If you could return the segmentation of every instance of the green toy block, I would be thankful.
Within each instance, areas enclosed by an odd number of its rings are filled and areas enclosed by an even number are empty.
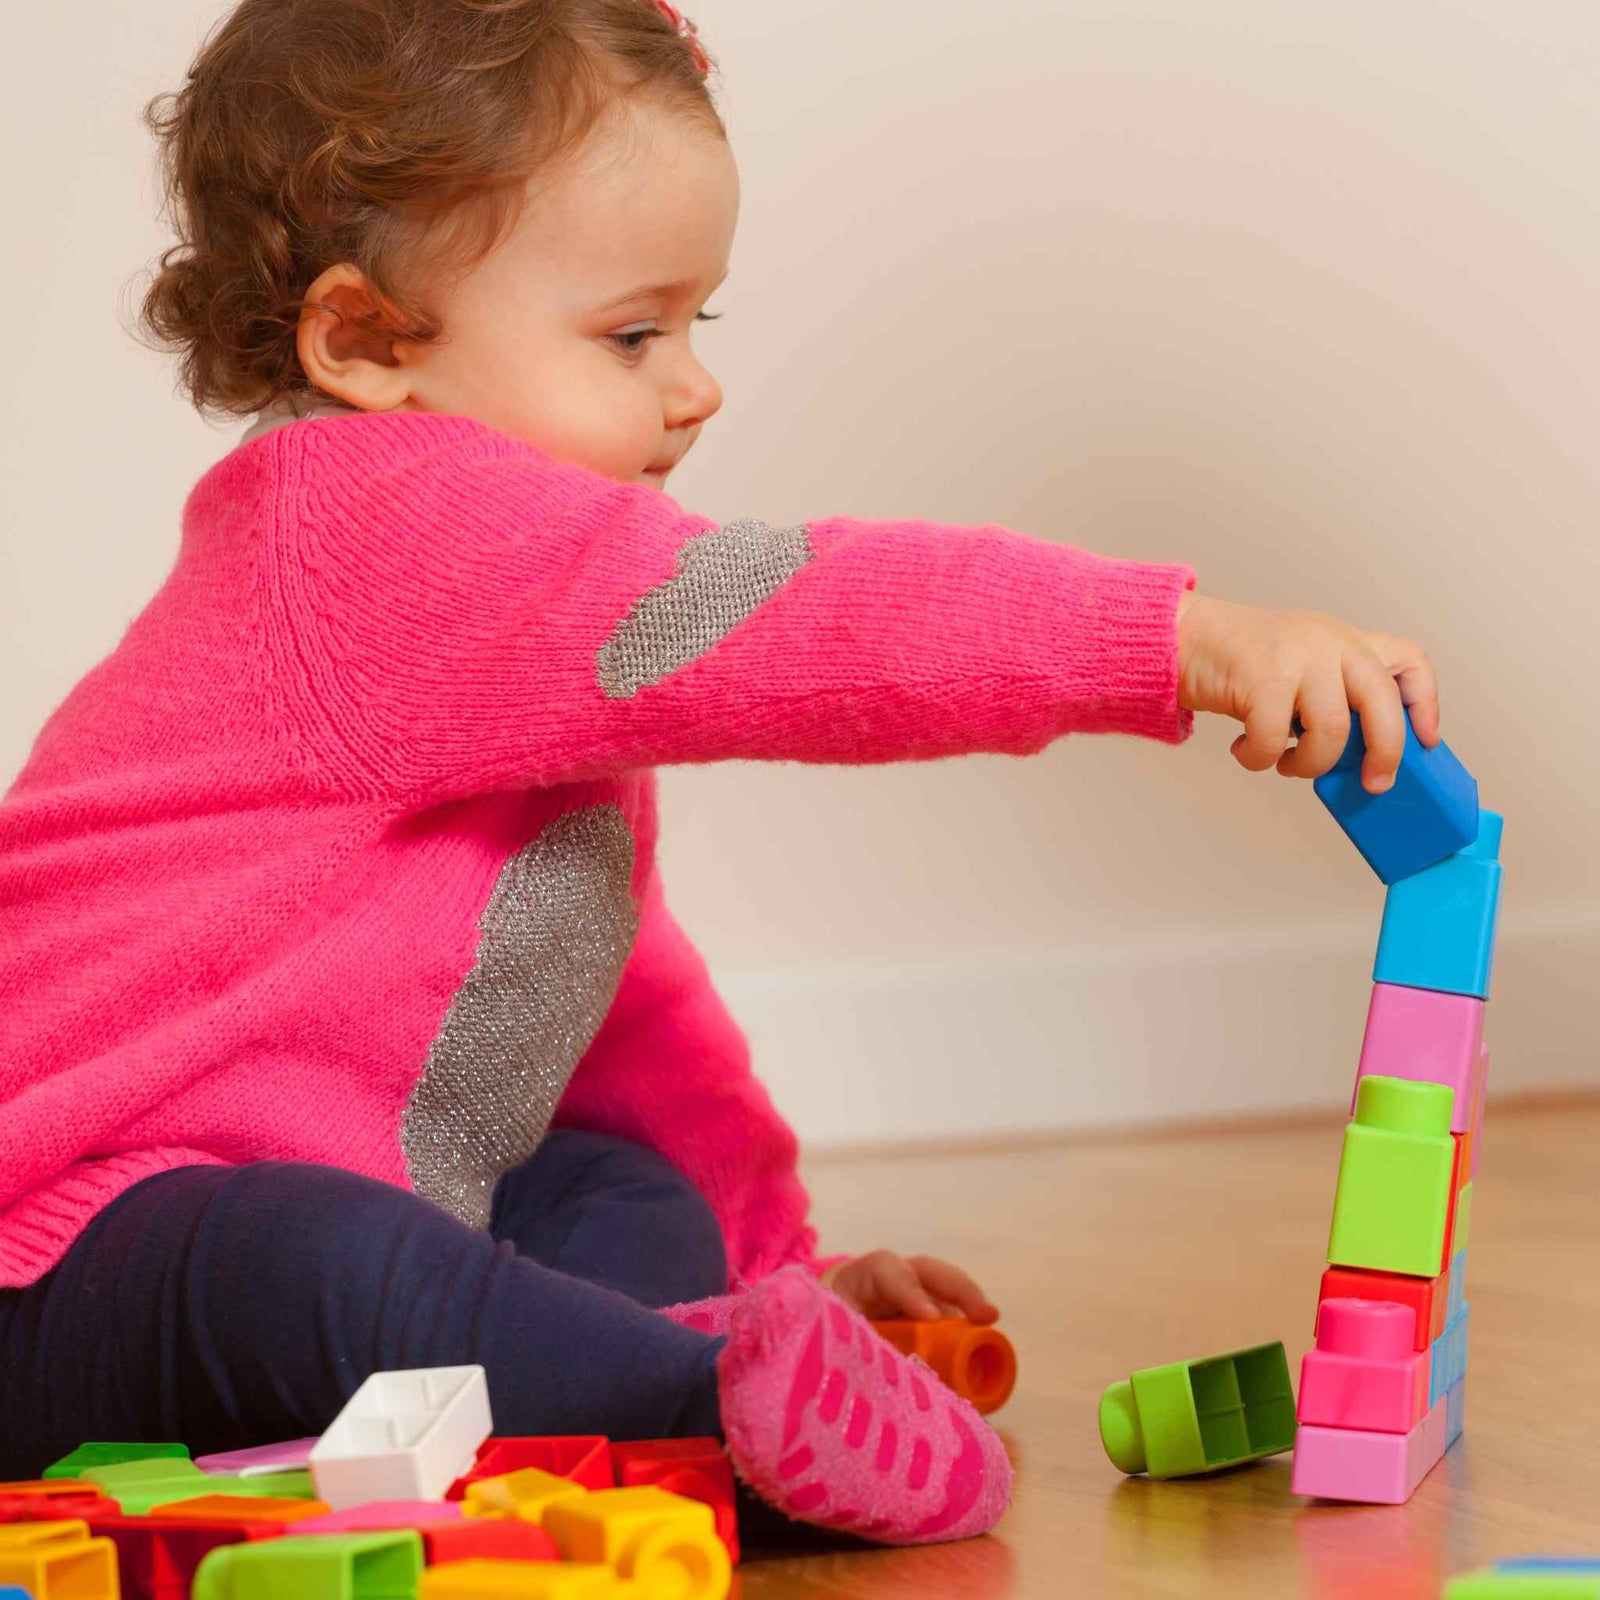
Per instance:
[[[1429,1278],[1437,1277],[1445,1268],[1446,1235],[1453,1178],[1454,1146],[1450,1131],[1454,1092],[1446,1085],[1370,1075],[1359,1080],[1355,1117],[1346,1130],[1327,1255],[1329,1264]]]
[[[196,1570],[191,1600],[317,1600],[415,1600],[423,1563],[422,1540],[415,1530],[376,1533],[294,1536],[221,1546],[207,1554]]]
[[[1467,1249],[1470,1241],[1470,1229],[1473,1201],[1473,1184],[1469,1181],[1460,1191],[1457,1198],[1454,1234],[1452,1249],[1458,1255]]]
[[[213,1480],[186,1458],[150,1458],[83,1468],[79,1476],[97,1486],[105,1496],[117,1502],[124,1515],[147,1515],[152,1507],[209,1493]]]
[[[244,1495],[312,1500],[318,1498],[309,1469],[300,1469],[243,1478],[209,1479],[205,1493],[236,1493]]]
[[[1465,1575],[1450,1582],[1445,1586],[1443,1600],[1600,1600],[1600,1576],[1593,1571],[1553,1568],[1545,1570],[1518,1570],[1496,1568]]]
[[[96,1441],[82,1444],[65,1457],[45,1469],[42,1475],[43,1479],[76,1478],[81,1477],[83,1469],[150,1459],[190,1459],[190,1451],[186,1445],[179,1443],[125,1443]]]
[[[1284,1345],[1279,1341],[1212,1357],[1141,1370],[1104,1390],[1099,1410],[1100,1437],[1109,1458],[1121,1471],[1165,1478],[1212,1472],[1291,1449],[1295,1433],[1295,1403]]]

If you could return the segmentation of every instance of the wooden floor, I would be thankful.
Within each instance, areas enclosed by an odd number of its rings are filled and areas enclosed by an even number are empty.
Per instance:
[[[997,1302],[1020,1357],[1019,1388],[995,1420],[1019,1469],[1014,1506],[991,1537],[938,1547],[782,1557],[748,1562],[738,1583],[741,1599],[1112,1600],[1122,1596],[1435,1600],[1445,1578],[1504,1554],[1600,1550],[1600,1102],[1492,1107],[1475,1198],[1467,1294],[1473,1311],[1465,1435],[1405,1508],[1336,1507],[1291,1497],[1287,1456],[1218,1477],[1161,1483],[1120,1477],[1101,1454],[1095,1416],[1102,1386],[1140,1367],[1283,1338],[1295,1373],[1309,1338],[1339,1149],[1337,1123],[972,1152],[824,1158],[807,1169],[827,1249],[893,1248],[944,1254],[970,1268]]]

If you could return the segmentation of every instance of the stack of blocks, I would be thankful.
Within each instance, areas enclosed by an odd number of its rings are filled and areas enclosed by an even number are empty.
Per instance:
[[[1425,751],[1408,727],[1405,753],[1392,790],[1372,797],[1359,784],[1364,745],[1358,721],[1340,762],[1315,785],[1320,797],[1388,888],[1350,1123],[1346,1129],[1312,1349],[1302,1367],[1292,1484],[1295,1493],[1348,1501],[1402,1504],[1463,1430],[1469,1316],[1464,1281],[1489,1059],[1483,1041],[1501,881],[1501,817],[1478,809],[1476,783],[1444,744]]]

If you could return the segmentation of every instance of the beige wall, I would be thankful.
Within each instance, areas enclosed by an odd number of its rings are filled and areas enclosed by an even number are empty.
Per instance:
[[[698,336],[729,402],[674,489],[713,516],[913,515],[1009,525],[1131,556],[1191,561],[1209,590],[1243,600],[1314,605],[1425,639],[1444,675],[1447,734],[1507,818],[1508,891],[1492,1032],[1502,1087],[1600,1078],[1586,1007],[1600,938],[1600,847],[1590,815],[1600,769],[1592,720],[1597,588],[1597,32],[1592,7],[1569,0],[1318,6],[1297,0],[812,0],[700,0],[696,16],[721,61],[747,198],[724,320]],[[824,1140],[954,1133],[1336,1100],[1352,1076],[1380,890],[1303,786],[1238,773],[1217,723],[1182,750],[1087,738],[1026,762],[997,758],[878,770],[731,767],[668,774],[664,791],[668,888],[754,1037],[763,1071],[804,1132]],[[17,226],[2,265],[12,361],[4,405],[5,499],[0,578],[0,773],[15,770],[40,719],[139,606],[170,560],[182,493],[225,443],[171,400],[163,368],[118,332],[114,302],[129,273],[158,249],[137,105],[178,75],[211,7],[191,0],[87,1],[0,24],[29,67],[2,106]]]

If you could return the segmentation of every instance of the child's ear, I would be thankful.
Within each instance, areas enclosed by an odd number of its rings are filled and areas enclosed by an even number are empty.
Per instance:
[[[367,330],[361,324],[373,315],[381,303],[367,277],[352,263],[340,263],[324,270],[308,289],[296,336],[298,360],[307,378],[318,389],[359,409],[379,411],[399,409],[410,395],[410,373],[396,358],[393,337]]]

